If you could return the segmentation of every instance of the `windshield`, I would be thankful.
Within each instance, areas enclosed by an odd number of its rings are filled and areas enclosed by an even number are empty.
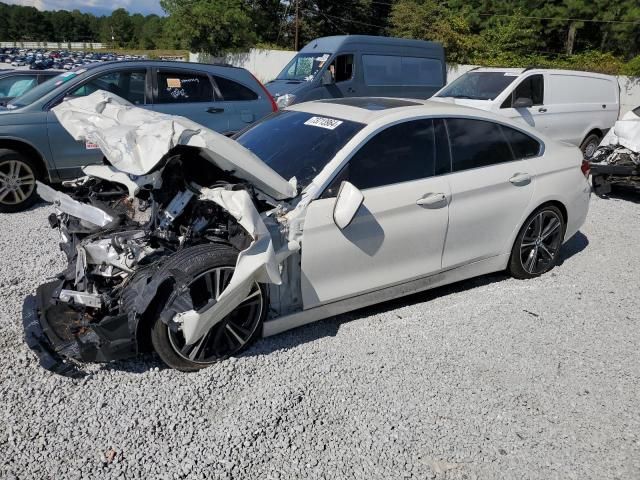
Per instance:
[[[436,97],[449,97],[465,99],[486,100],[493,100],[509,85],[519,76],[518,74],[503,72],[474,72],[472,71],[465,74],[454,81],[440,92]]]
[[[331,54],[327,53],[305,53],[296,55],[286,67],[282,71],[276,79],[286,80],[311,81],[329,58]]]
[[[3,78],[0,78],[0,99],[13,98],[23,94],[34,87],[36,83],[36,75],[30,76],[11,76]]]
[[[335,155],[364,125],[359,123],[311,114],[310,113],[285,110],[275,113],[241,133],[235,138],[239,143],[256,155],[282,177],[287,180],[295,177],[300,188],[305,189]]]
[[[29,105],[52,91],[60,85],[69,81],[82,72],[78,71],[79,72],[67,72],[53,77],[32,89],[23,95],[16,98],[8,103],[7,107],[11,109],[20,108]]]

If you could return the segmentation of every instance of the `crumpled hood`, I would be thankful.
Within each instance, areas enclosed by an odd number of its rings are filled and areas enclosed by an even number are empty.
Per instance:
[[[296,195],[295,179],[287,182],[254,154],[235,141],[183,117],[164,114],[137,107],[125,100],[111,93],[99,90],[88,96],[66,101],[52,109],[59,121],[75,140],[91,142],[97,144],[111,164],[120,171],[133,175],[144,175],[149,173],[171,149],[179,145],[199,147],[207,159],[223,170],[231,173],[236,177],[249,182],[258,189],[277,200],[291,198]]]
[[[309,83],[305,81],[282,80],[276,79],[267,83],[265,86],[271,95],[275,98],[287,94],[295,94],[305,86]]]

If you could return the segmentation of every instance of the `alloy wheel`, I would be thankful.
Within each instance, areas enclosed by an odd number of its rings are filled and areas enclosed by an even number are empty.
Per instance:
[[[11,159],[0,162],[0,203],[7,205],[16,205],[21,203],[28,199],[32,194],[36,185],[36,177],[31,167],[20,160]]]
[[[251,340],[260,322],[264,307],[263,291],[255,281],[246,299],[232,312],[213,327],[198,341],[191,345],[186,345],[182,332],[167,326],[169,339],[172,347],[177,354],[184,359],[195,363],[208,364],[233,354],[238,351]],[[172,303],[174,309],[179,306],[178,310],[185,311],[193,308],[198,312],[202,311],[219,298],[221,294],[229,283],[234,271],[233,267],[217,267],[203,273],[194,278],[183,292],[176,297]]]
[[[543,210],[534,216],[530,221],[526,228],[520,244],[520,258],[523,269],[528,273],[534,275],[543,273],[550,269],[554,264],[558,255],[562,241],[562,220],[557,213],[551,210]]]

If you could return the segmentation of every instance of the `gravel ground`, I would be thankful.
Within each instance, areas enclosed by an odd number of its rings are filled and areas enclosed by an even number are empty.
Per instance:
[[[55,233],[46,226],[47,206],[20,214],[0,216],[1,287],[5,295],[0,307],[0,478],[188,478],[287,479],[291,478],[364,479],[426,478],[449,479],[499,478],[516,479],[639,479],[640,473],[640,331],[639,327],[640,206],[629,199],[593,200],[587,223],[565,248],[563,263],[551,273],[533,281],[519,281],[497,274],[402,299],[308,326],[257,343],[248,353],[192,375],[165,369],[154,356],[88,368],[92,374],[81,380],[63,379],[39,368],[34,356],[23,343],[20,319],[22,298],[63,266]]]

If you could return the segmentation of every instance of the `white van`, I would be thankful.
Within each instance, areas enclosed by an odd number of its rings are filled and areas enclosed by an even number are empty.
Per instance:
[[[552,138],[565,141],[579,146],[587,158],[593,154],[604,135],[615,124],[619,114],[619,86],[615,77],[595,73],[563,70],[496,68],[476,68],[462,75],[436,93],[432,100],[454,103],[491,111],[530,125]]]

